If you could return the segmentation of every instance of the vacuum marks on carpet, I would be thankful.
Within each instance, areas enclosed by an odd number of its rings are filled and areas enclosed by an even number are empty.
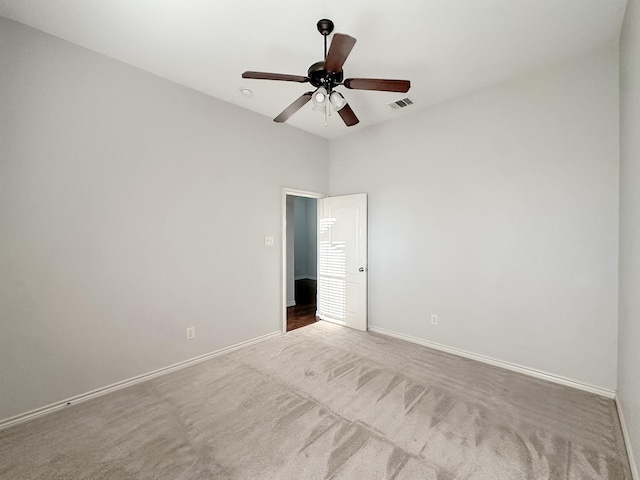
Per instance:
[[[92,400],[0,432],[0,479],[14,480],[44,478],[273,480],[306,479],[480,480],[577,479],[631,480],[613,401],[401,341],[319,322],[313,325]]]

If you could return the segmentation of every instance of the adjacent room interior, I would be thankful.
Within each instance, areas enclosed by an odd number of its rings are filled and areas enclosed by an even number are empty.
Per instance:
[[[317,250],[317,235],[318,210],[316,198],[293,195],[287,195],[286,202],[286,332],[308,325],[317,321]]]
[[[288,0],[249,6],[242,2],[181,3],[0,0],[0,452],[12,461],[0,467],[0,478],[33,478],[71,468],[71,455],[48,447],[48,440],[71,437],[73,429],[117,434],[118,441],[80,436],[71,448],[95,478],[140,478],[147,453],[168,478],[294,478],[298,467],[310,478],[455,478],[477,472],[493,478],[599,478],[640,480],[640,134],[640,0],[498,2],[409,2],[402,8],[379,1],[349,3],[325,0],[306,11]],[[365,192],[368,197],[368,333],[315,320],[317,199],[286,195],[287,188],[331,197]],[[314,111],[310,101],[282,124],[271,120],[310,86],[240,77],[248,69],[303,75],[323,48],[315,22],[327,16],[358,41],[344,68],[350,76],[411,79],[408,93],[360,91],[339,86],[360,123],[349,126],[343,110]],[[134,423],[138,432],[150,431],[157,444],[123,432]],[[42,446],[42,456],[22,457],[28,443]],[[288,310],[304,319],[305,328],[287,325]],[[499,451],[500,473],[491,472],[490,451]],[[411,432],[413,414],[428,426]],[[163,435],[171,430],[177,436],[163,446]],[[263,439],[282,441],[269,451]],[[124,450],[138,454],[118,463]],[[219,457],[204,459],[207,447]]]

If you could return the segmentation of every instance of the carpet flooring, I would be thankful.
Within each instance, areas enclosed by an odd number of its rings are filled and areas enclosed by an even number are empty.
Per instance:
[[[0,431],[0,480],[44,479],[262,479],[345,479],[446,480],[593,479],[632,480],[614,402],[608,399],[394,339],[320,322],[112,393]]]

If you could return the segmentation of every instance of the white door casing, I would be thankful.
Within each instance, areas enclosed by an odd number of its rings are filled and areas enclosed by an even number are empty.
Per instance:
[[[362,194],[349,195],[324,198],[318,202],[318,300],[318,315],[321,319],[363,331],[367,331],[367,194]]]

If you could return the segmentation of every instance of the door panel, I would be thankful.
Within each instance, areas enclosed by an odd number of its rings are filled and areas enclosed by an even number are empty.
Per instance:
[[[318,314],[320,318],[364,331],[367,329],[367,194],[356,194],[322,199],[319,203],[318,256]]]

